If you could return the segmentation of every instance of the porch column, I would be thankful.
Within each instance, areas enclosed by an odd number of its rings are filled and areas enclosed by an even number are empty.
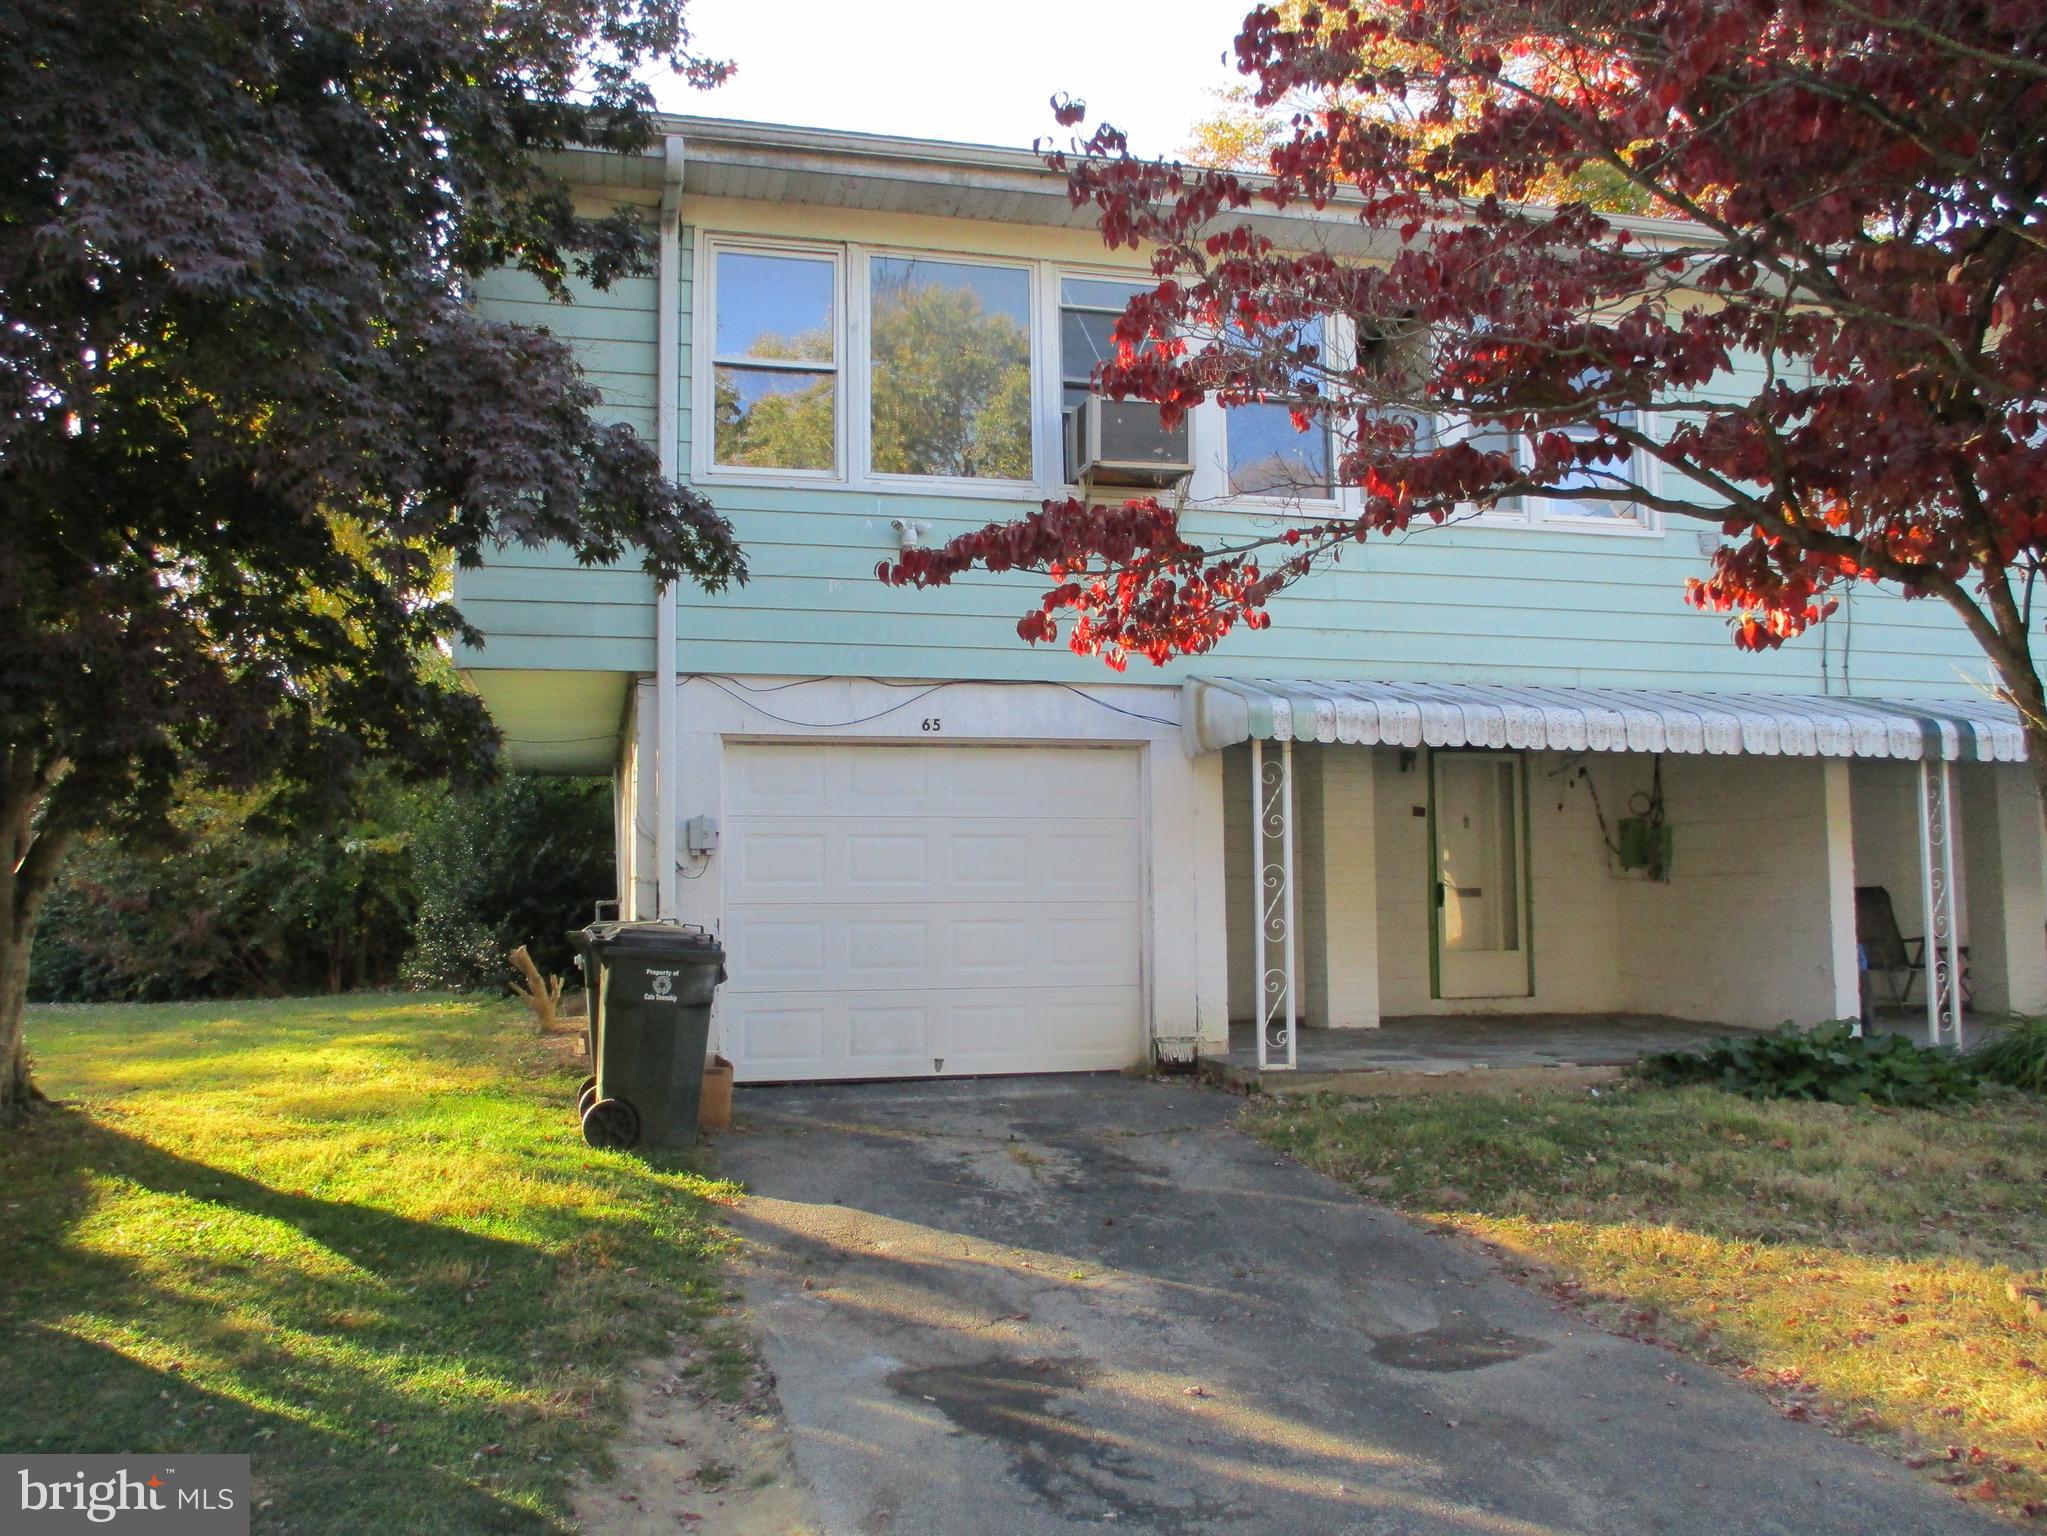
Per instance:
[[[1957,900],[1955,842],[1960,830],[1954,807],[1954,773],[1947,759],[1928,755],[1918,764],[1919,837],[1920,841],[1924,979],[1928,1045],[1949,1044],[1959,1048],[1964,1044],[1959,974],[1959,913]]]
[[[1255,886],[1254,974],[1257,979],[1257,1063],[1262,1070],[1297,1066],[1300,988],[1295,825],[1294,744],[1289,738],[1271,750],[1255,735],[1251,741],[1251,875]]]
[[[2047,860],[2038,797],[2026,768],[2020,764],[1969,765],[1957,771],[1963,878],[1967,897],[1968,971],[1975,1011],[2037,1014],[2047,1010],[2047,880],[2042,873]]]
[[[1832,1019],[1859,1019],[1861,1011],[1860,980],[1856,937],[1854,846],[1849,763],[1845,758],[1822,759],[1823,828],[1827,917],[1829,938],[1828,973]]]
[[[1324,745],[1301,749],[1298,755],[1303,987],[1306,1017],[1334,1029],[1379,1026],[1378,945],[1375,792],[1376,751],[1366,747]]]

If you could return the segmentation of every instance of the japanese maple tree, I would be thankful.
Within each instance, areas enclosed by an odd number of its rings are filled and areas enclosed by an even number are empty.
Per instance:
[[[598,397],[561,339],[483,317],[469,303],[472,278],[509,264],[564,298],[578,274],[598,286],[646,267],[652,236],[635,217],[581,213],[545,156],[568,145],[637,150],[654,134],[646,69],[661,65],[713,85],[726,68],[692,53],[681,0],[296,0],[42,0],[0,9],[0,573],[0,1122],[34,1096],[21,1024],[31,935],[65,851],[84,828],[109,826],[138,839],[162,834],[177,780],[280,784],[301,807],[338,803],[371,761],[413,778],[484,770],[495,746],[489,722],[440,657],[449,637],[469,633],[445,596],[448,566],[477,560],[494,541],[559,541],[586,563],[635,557],[657,576],[718,587],[745,574],[730,528],[700,496],[661,477],[654,446],[597,415]]]
[[[1266,626],[1269,599],[1362,539],[1453,519],[1519,496],[1645,508],[1722,530],[1710,573],[1688,585],[1692,603],[1728,614],[1737,646],[1774,648],[1827,617],[1846,583],[1874,582],[1951,607],[1989,658],[1999,691],[2021,713],[2036,774],[2047,783],[2047,716],[2027,600],[2047,533],[2047,6],[2022,0],[1376,0],[1370,5],[1253,10],[1235,44],[1256,107],[1311,100],[1269,152],[1269,177],[1141,161],[1109,126],[1054,161],[1111,246],[1151,251],[1159,283],[1125,312],[1097,387],[1179,417],[1197,402],[1287,401],[1300,428],[1333,427],[1341,483],[1357,489],[1354,515],[1305,512],[1263,532],[1197,538],[1168,501],[1060,502],[885,564],[884,580],[928,587],[975,567],[1043,571],[1049,586],[1019,632],[1121,665],[1207,651],[1239,625]],[[1355,213],[1368,255],[1282,250],[1247,224],[1247,213],[1302,205]],[[1618,219],[1569,194],[1589,175],[1630,188],[1663,222]],[[1306,322],[1333,320],[1355,347],[1320,348]]]

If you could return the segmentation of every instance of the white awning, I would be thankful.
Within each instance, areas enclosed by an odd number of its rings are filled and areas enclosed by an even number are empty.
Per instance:
[[[2025,759],[2025,744],[2015,710],[1991,699],[1889,700],[1811,696],[1465,684],[1199,679],[1183,685],[1182,723],[1190,752],[1209,752],[1252,739],[1357,745],[1727,755],[1805,756],[2014,762]]]

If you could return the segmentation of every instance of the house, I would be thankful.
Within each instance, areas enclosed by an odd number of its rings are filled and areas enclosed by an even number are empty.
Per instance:
[[[1719,535],[1639,510],[1590,517],[1566,504],[1523,504],[1363,547],[1277,602],[1273,627],[1143,677],[1016,638],[1039,582],[985,575],[933,593],[883,587],[874,568],[903,547],[1017,514],[1067,487],[1066,438],[1111,320],[1146,269],[1102,241],[1031,152],[679,117],[653,154],[566,158],[584,204],[637,203],[660,222],[659,274],[557,307],[516,274],[489,280],[479,303],[574,338],[607,402],[731,518],[751,560],[752,582],[719,597],[516,547],[459,576],[456,598],[487,643],[458,657],[525,768],[616,775],[622,911],[704,924],[730,953],[713,1029],[742,1081],[1102,1069],[1224,1049],[1232,1021],[1254,1021],[1278,1058],[1301,1049],[1299,1027],[1370,1028],[1386,1017],[1632,1012],[1753,1026],[1858,1012],[1857,887],[1883,887],[1905,932],[1950,936],[1977,1011],[2047,1007],[2041,815],[2013,715],[1987,695],[1985,661],[1944,607],[1864,589],[1821,630],[1769,656],[1746,655],[1680,595]],[[1194,412],[1183,489],[1198,528],[1260,527],[1331,500],[1328,444],[1294,430],[1279,406]],[[1268,231],[1372,259],[1364,231],[1342,209],[1262,217]],[[1925,1009],[1938,1032],[1958,1027],[1963,994],[1943,962]]]

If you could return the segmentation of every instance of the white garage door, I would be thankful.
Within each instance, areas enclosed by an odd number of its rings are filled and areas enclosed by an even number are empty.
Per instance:
[[[718,1000],[724,1047],[741,1082],[1122,1068],[1141,1054],[1139,773],[1134,751],[936,746],[732,744],[725,757],[724,928],[730,977]]]

